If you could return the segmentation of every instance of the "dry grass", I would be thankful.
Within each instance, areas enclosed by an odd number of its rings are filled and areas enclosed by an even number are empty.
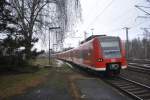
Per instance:
[[[33,73],[26,73],[18,74],[2,75],[0,77],[0,99],[3,98],[8,98],[8,97],[24,93],[28,88],[35,87],[43,82],[45,82],[47,78],[46,76],[49,75],[51,76],[52,73],[52,77],[48,77],[52,80],[48,83],[51,85],[56,87],[63,88],[65,85],[66,84],[64,79],[64,75],[71,73],[72,73],[72,71],[66,64],[62,64],[63,67],[59,67],[45,68],[41,68],[37,71]],[[49,61],[48,59],[38,59],[34,62],[31,62],[37,65],[38,64],[42,65],[46,65],[50,62]],[[52,65],[56,64],[56,61],[52,60],[51,63]]]
[[[46,69],[41,69],[37,72],[33,73],[24,74],[10,75],[0,76],[0,97],[4,98],[7,97],[22,93],[28,88],[36,86],[45,80],[46,80],[46,76],[48,75],[48,70]]]
[[[50,59],[50,64],[49,63],[49,59],[47,58],[39,58],[30,62],[34,65],[53,65],[57,64],[56,63],[54,59]]]
[[[49,73],[49,69],[45,68],[42,68],[33,73],[26,73],[14,74],[16,73],[9,74],[5,74],[0,76],[0,99],[1,97],[4,98],[18,94],[24,93],[26,89],[31,88],[29,87],[34,87],[38,85],[46,80],[46,77]],[[48,59],[37,59],[35,62],[31,61],[35,64],[45,65],[48,64]]]

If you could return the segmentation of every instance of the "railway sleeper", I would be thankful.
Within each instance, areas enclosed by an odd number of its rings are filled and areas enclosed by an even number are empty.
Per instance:
[[[145,90],[141,89],[143,90],[133,91],[132,90],[133,93],[138,95],[139,94],[147,93],[149,91]]]
[[[142,98],[144,99],[142,100],[145,100],[150,99],[150,93],[145,93],[147,94],[143,94],[137,95]]]
[[[129,84],[129,82],[123,81],[116,81],[118,82],[114,81],[115,82],[111,81],[112,84],[117,84],[115,85],[119,84],[117,85],[122,84]],[[132,83],[131,82],[131,84],[132,84]]]
[[[123,86],[119,88],[126,89],[137,88],[133,85],[128,85],[130,86]]]
[[[131,88],[126,90],[134,92],[137,92],[135,91],[140,91],[142,89],[140,88]]]
[[[133,84],[130,83],[126,84],[114,84],[120,87],[132,86],[131,85]]]

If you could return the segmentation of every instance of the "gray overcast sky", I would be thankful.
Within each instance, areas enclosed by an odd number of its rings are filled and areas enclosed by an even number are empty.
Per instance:
[[[150,23],[150,19],[139,19],[141,18],[136,19],[137,16],[141,16],[146,14],[136,8],[135,9],[135,5],[139,5],[150,6],[150,3],[147,3],[146,0],[79,0],[81,1],[82,13],[82,17],[83,21],[77,28],[75,34],[65,39],[64,46],[65,47],[77,47],[80,41],[82,41],[84,38],[84,31],[88,32],[87,37],[91,35],[92,35],[92,33],[91,29],[95,29],[93,31],[94,34],[104,34],[112,36],[117,36],[121,37],[122,40],[126,40],[126,37],[125,30],[121,29],[124,27],[128,27],[132,28],[129,31],[129,39],[137,38],[143,31],[139,28],[144,27],[149,27]],[[43,49],[43,48],[47,49],[48,47],[49,46],[44,47],[38,44],[40,44],[41,43],[37,43],[35,47],[36,47],[39,49]],[[146,10],[150,12],[150,9],[146,9]]]
[[[65,45],[66,47],[71,46],[77,46],[79,41],[83,40],[84,34],[83,32],[86,31],[90,34],[87,35],[90,36],[92,32],[91,29],[95,29],[93,31],[94,34],[103,34],[117,36],[122,37],[120,38],[124,40],[126,39],[125,30],[121,29],[124,27],[128,27],[132,28],[129,31],[129,39],[132,39],[137,37],[141,35],[138,34],[142,34],[141,27],[148,27],[150,23],[150,19],[136,19],[137,16],[141,16],[146,14],[139,10],[140,9],[135,8],[135,5],[142,5],[149,6],[150,4],[145,1],[147,0],[81,0],[82,11],[83,23],[79,26],[78,26],[77,30],[80,30],[76,34],[77,37],[83,37],[81,38],[74,38],[66,39]]]

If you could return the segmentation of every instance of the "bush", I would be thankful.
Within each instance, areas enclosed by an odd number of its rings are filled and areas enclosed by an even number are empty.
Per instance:
[[[1,55],[0,60],[0,75],[1,73],[5,73],[9,72],[10,73],[11,72],[12,73],[16,72],[14,73],[31,73],[32,71],[32,73],[37,71],[38,70],[40,69],[36,66],[34,66],[29,63],[28,62],[28,61],[23,60],[22,57],[18,56],[13,56],[15,55],[11,56],[13,55],[9,56],[4,56],[2,57]]]
[[[12,55],[9,56],[0,56],[0,65],[7,65],[14,66],[25,65],[28,63],[21,58],[23,57]]]

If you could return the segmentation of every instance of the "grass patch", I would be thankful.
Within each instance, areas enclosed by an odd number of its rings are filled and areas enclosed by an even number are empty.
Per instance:
[[[50,59],[50,64],[49,63],[49,59],[47,58],[39,58],[35,60],[33,60],[31,61],[32,65],[52,65],[56,65],[56,61],[54,59]]]
[[[61,67],[42,68],[40,68],[36,71],[33,74],[32,72],[28,73],[10,74],[1,75],[0,78],[0,97],[8,99],[6,98],[8,98],[15,95],[24,93],[29,88],[34,87],[38,85],[46,80],[47,80],[46,82],[47,86],[51,85],[49,86],[55,87],[60,89],[65,88],[67,83],[66,82],[66,76],[73,72],[73,70],[65,63],[64,62],[61,66]],[[49,59],[38,59],[34,62],[31,63],[43,65],[47,65],[49,61],[47,60]],[[53,64],[52,67],[55,63],[56,66],[57,61],[53,60],[51,60],[52,64]],[[47,77],[48,75],[48,79]],[[29,69],[30,71],[30,68]]]
[[[49,79],[48,84],[58,89],[59,89],[65,88],[66,82],[65,84],[66,80],[64,78],[65,76],[66,75],[59,72],[58,73],[58,69],[54,68],[53,67],[53,71],[51,71],[50,81]]]
[[[34,73],[26,73],[22,74],[10,75],[0,76],[0,97],[4,98],[18,94],[22,93],[28,88],[36,86],[41,83],[41,82],[45,80],[45,78],[48,74],[49,70],[47,69],[41,69],[36,72]]]
[[[39,70],[39,67],[37,66],[3,66],[1,67],[0,68],[0,76],[5,75],[13,75],[18,74],[29,73],[33,73]]]
[[[0,74],[3,73],[7,73],[5,74],[10,73],[28,73],[32,72],[32,73],[37,71],[38,70],[40,66],[44,66],[49,65],[49,59],[47,58],[39,58],[35,60],[30,60],[27,65],[22,65],[24,66],[19,65],[21,66],[17,66],[7,65],[8,66],[4,65],[0,65]],[[51,66],[56,65],[56,61],[53,59],[50,60],[50,65],[53,65]]]
[[[65,88],[67,84],[67,79],[68,75],[69,75],[74,71],[65,63],[64,63],[59,67],[53,67],[50,71],[50,76],[49,77],[50,81],[47,81],[50,83],[47,83],[54,87],[60,89]]]
[[[68,73],[73,72],[73,71],[68,64],[64,63],[63,63],[61,68],[59,69],[63,72],[64,72]]]

